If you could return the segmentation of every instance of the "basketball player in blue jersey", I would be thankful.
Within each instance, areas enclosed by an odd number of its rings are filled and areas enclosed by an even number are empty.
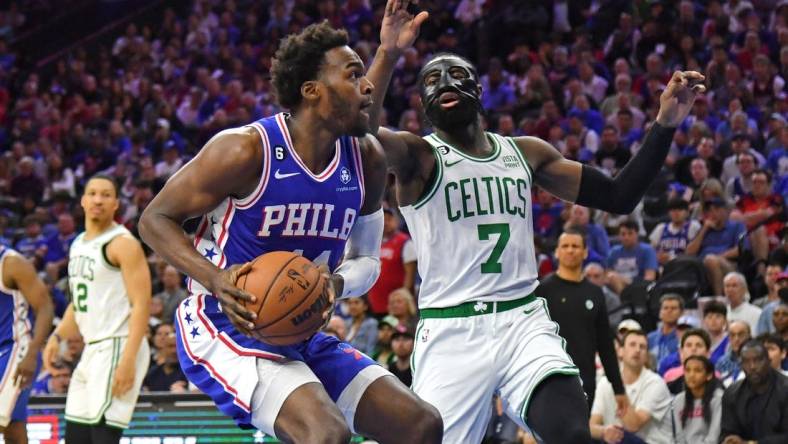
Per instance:
[[[211,139],[194,159],[173,176],[144,212],[140,224],[141,237],[163,258],[189,276],[190,297],[181,304],[175,316],[179,361],[187,377],[242,427],[255,427],[286,442],[313,443],[347,443],[353,431],[380,442],[440,443],[443,429],[439,414],[369,358],[348,345],[322,333],[294,346],[272,346],[248,337],[254,316],[235,300],[254,300],[232,284],[249,269],[248,262],[264,252],[282,250],[296,251],[333,272],[329,291],[339,297],[360,296],[372,286],[379,272],[379,254],[383,225],[381,202],[386,174],[385,158],[377,140],[367,135],[373,87],[364,75],[364,67],[358,55],[347,46],[347,34],[324,23],[308,26],[302,33],[285,38],[277,51],[271,74],[278,102],[290,112],[268,117],[244,127],[223,131]],[[385,29],[409,45],[415,37],[413,18],[401,10]],[[195,216],[204,216],[192,243],[180,224]]]
[[[32,384],[35,379],[40,362],[39,353],[52,326],[53,314],[53,304],[45,285],[37,276],[34,266],[17,252],[0,245],[0,430],[3,434],[5,443],[22,444],[27,443],[26,421],[27,417],[27,405]]]
[[[701,73],[676,71],[661,96],[659,113],[637,154],[614,180],[596,169],[564,158],[552,145],[533,137],[503,137],[483,130],[482,90],[475,67],[461,56],[446,53],[435,55],[422,69],[418,78],[423,107],[436,132],[425,137],[376,127],[377,116],[401,48],[382,45],[367,76],[376,87],[370,112],[373,132],[384,147],[388,163],[395,173],[397,198],[417,250],[419,271],[423,281],[419,296],[420,317],[412,360],[414,375],[412,388],[421,398],[437,407],[443,419],[445,443],[480,442],[491,414],[492,395],[500,395],[508,415],[521,426],[531,428],[546,444],[591,442],[588,410],[577,370],[564,349],[557,325],[550,320],[544,300],[533,294],[538,284],[534,250],[531,205],[532,186],[537,185],[562,199],[614,213],[631,213],[664,162],[676,127],[689,113],[697,93],[704,91]],[[627,430],[636,430],[650,420],[650,412],[629,408],[624,394],[618,400],[621,420]]]

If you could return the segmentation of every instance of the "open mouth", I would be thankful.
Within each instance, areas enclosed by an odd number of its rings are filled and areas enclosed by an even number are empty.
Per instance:
[[[459,104],[460,98],[458,94],[453,92],[443,92],[439,98],[439,103],[442,109],[448,109],[453,107]]]

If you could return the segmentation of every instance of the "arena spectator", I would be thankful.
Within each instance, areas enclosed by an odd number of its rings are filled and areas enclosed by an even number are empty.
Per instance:
[[[411,355],[413,351],[414,341],[414,331],[401,323],[394,330],[391,336],[391,347],[395,360],[388,365],[388,370],[397,377],[405,386],[410,387],[412,382]]]
[[[623,314],[623,310],[619,310],[621,303],[620,297],[604,284],[606,276],[604,268],[596,262],[589,262],[583,270],[583,277],[593,284],[599,287],[603,292],[608,313],[609,325],[614,326],[618,325],[622,320]]]
[[[366,296],[354,297],[346,299],[349,317],[346,321],[346,329],[347,333],[345,340],[357,349],[362,352],[369,355],[373,354],[378,338],[378,321],[368,316],[369,305]]]
[[[728,387],[733,383],[743,378],[744,374],[741,372],[740,351],[743,344],[752,338],[749,324],[742,321],[735,321],[730,323],[728,327],[729,333],[729,343],[725,353],[718,361],[715,365],[715,369],[720,375],[720,379],[724,386]]]
[[[615,292],[620,293],[627,286],[634,282],[649,281],[655,281],[658,267],[656,253],[651,245],[638,241],[638,224],[628,219],[619,225],[619,239],[621,244],[612,248],[607,259],[608,273],[607,277],[608,283]]]
[[[773,322],[773,313],[778,306],[788,301],[788,273],[782,272],[776,276],[774,286],[777,291],[777,299],[769,302],[764,305],[757,325],[757,333],[759,334],[776,332],[776,328]],[[768,275],[768,271],[769,267],[767,267],[767,277]]]
[[[741,222],[729,220],[728,204],[723,197],[713,197],[702,202],[703,220],[703,225],[697,236],[687,245],[687,254],[696,255],[703,260],[713,292],[717,295],[723,295],[723,279],[726,274],[736,269],[735,259],[739,254],[738,239],[747,231]]]
[[[169,265],[164,268],[161,275],[162,291],[153,296],[159,298],[163,305],[161,315],[161,319],[167,322],[171,322],[174,316],[175,311],[180,303],[184,299],[188,296],[185,289],[182,288],[183,278],[176,268]]]
[[[571,206],[568,218],[564,226],[564,231],[573,228],[585,233],[589,250],[589,257],[588,261],[605,264],[610,251],[610,244],[608,236],[604,229],[593,221],[591,217],[591,209],[576,204]]]
[[[660,301],[660,308],[659,315],[660,323],[657,330],[650,332],[647,337],[648,341],[648,350],[655,362],[658,363],[669,355],[678,351],[679,345],[679,337],[677,329],[678,320],[681,318],[684,308],[684,302],[680,295],[672,293],[661,296]]]
[[[150,367],[143,381],[143,391],[158,391],[181,392],[186,391],[188,385],[187,380],[178,363],[175,334],[174,332],[165,336],[161,342],[162,347],[157,349],[156,363]]]
[[[673,399],[673,415],[674,439],[677,444],[717,444],[719,440],[721,415],[722,411],[721,404],[724,391],[718,385],[714,375],[714,365],[704,356],[694,355],[687,358],[683,365],[686,388]]]
[[[384,208],[384,229],[383,242],[381,246],[381,274],[374,286],[368,293],[371,314],[379,317],[385,315],[388,309],[389,301],[389,295],[398,288],[405,288],[413,295],[415,291],[415,280],[417,272],[417,254],[409,235],[400,230],[400,216],[391,208]]]
[[[397,319],[399,325],[403,325],[407,327],[415,330],[417,321],[417,313],[415,301],[413,296],[407,288],[400,288],[393,291],[389,296],[388,311],[388,315]]]
[[[647,368],[647,339],[642,331],[633,330],[626,333],[620,350],[622,365],[621,372],[630,406],[624,411],[618,411],[611,384],[606,378],[602,379],[597,387],[594,404],[591,411],[590,428],[593,437],[608,442],[619,442],[630,438],[631,434],[643,441],[652,444],[670,443],[672,438],[671,425],[671,399],[670,394],[664,382],[658,375]],[[630,442],[641,442],[636,440]]]
[[[391,337],[396,328],[399,324],[399,321],[393,316],[387,315],[379,321],[378,326],[377,343],[374,351],[370,356],[380,364],[386,367],[396,359],[392,351],[391,344]]]
[[[652,246],[656,252],[659,264],[663,265],[677,256],[682,255],[686,252],[686,248],[689,243],[697,234],[700,230],[701,226],[699,222],[695,220],[689,219],[689,203],[682,198],[677,197],[670,200],[667,207],[670,221],[658,224],[651,233],[649,237]]]
[[[707,303],[703,308],[703,328],[709,335],[711,341],[710,352],[710,359],[712,363],[716,365],[717,361],[725,354],[728,346],[729,340],[727,333],[727,305],[715,300]]]
[[[45,371],[41,372],[33,385],[31,395],[46,395],[50,394],[57,395],[64,395],[68,392],[68,388],[73,371],[73,366],[69,363],[60,359],[51,365],[51,371]]]
[[[763,343],[766,349],[771,367],[783,375],[788,377],[788,369],[785,368],[788,366],[788,361],[786,361],[786,346],[785,342],[779,335],[766,333],[756,338]]]
[[[728,322],[741,321],[748,323],[751,332],[756,331],[759,318],[762,310],[748,302],[750,297],[747,283],[745,277],[741,273],[733,271],[727,274],[724,279],[724,293],[728,302]]]
[[[763,443],[778,443],[788,441],[788,379],[770,366],[767,350],[760,341],[752,340],[743,345],[741,351],[742,366],[746,377],[726,389],[722,400],[721,439],[723,443],[731,444],[752,441]]]
[[[679,365],[669,369],[665,373],[663,378],[668,385],[669,391],[674,395],[684,390],[685,386],[684,373],[684,364],[689,357],[696,356],[702,356],[708,358],[710,347],[710,337],[703,329],[694,328],[686,331],[681,337],[679,352],[680,361]]]

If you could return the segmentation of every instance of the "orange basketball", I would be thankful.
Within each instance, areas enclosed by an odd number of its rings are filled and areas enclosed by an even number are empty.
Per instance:
[[[251,271],[239,277],[235,285],[255,296],[257,300],[253,303],[246,302],[244,306],[257,314],[253,335],[257,339],[272,345],[291,345],[309,338],[324,324],[322,314],[329,302],[325,292],[326,281],[315,264],[304,257],[291,252],[280,251],[263,254],[253,261]]]

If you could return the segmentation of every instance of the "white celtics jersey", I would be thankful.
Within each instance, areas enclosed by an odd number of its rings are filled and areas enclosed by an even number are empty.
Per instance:
[[[109,263],[106,254],[106,247],[111,240],[120,235],[132,235],[123,225],[115,225],[92,239],[86,241],[84,231],[75,239],[70,248],[68,268],[69,278],[69,286],[77,324],[86,344],[107,338],[127,336],[131,306],[120,269]]]
[[[419,308],[441,308],[455,306],[472,300],[491,301],[511,300],[527,296],[538,286],[537,271],[533,239],[531,202],[532,172],[520,150],[516,148],[512,139],[486,132],[494,151],[488,158],[478,158],[465,154],[441,140],[434,134],[424,137],[432,146],[436,160],[436,175],[421,199],[412,205],[401,207],[402,214],[407,223],[418,254],[418,269],[423,281],[419,295]]]

